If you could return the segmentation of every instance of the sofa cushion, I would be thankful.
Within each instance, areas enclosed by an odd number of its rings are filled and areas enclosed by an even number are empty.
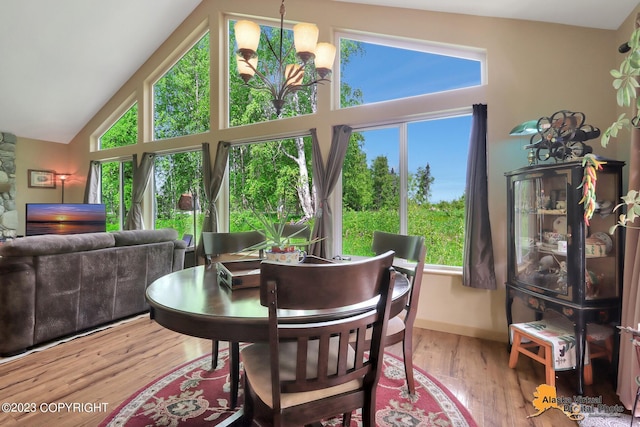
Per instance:
[[[177,240],[178,238],[178,233],[175,229],[165,228],[167,229],[151,230],[132,230],[118,231],[112,233],[115,239],[115,246],[127,246],[143,244],[154,243]]]
[[[0,256],[36,256],[60,254],[87,251],[106,248],[113,247],[116,242],[112,233],[102,232],[98,233],[92,233],[65,235],[48,235],[30,236],[12,240],[0,246]]]

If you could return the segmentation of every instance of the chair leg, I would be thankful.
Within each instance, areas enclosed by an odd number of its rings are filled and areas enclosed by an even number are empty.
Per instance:
[[[405,330],[405,335],[403,341],[403,351],[404,359],[405,373],[409,394],[414,395],[415,393],[415,384],[413,372],[412,349],[412,343],[411,334],[407,334]]]
[[[343,416],[342,426],[344,427],[348,427],[351,425],[351,421],[352,413],[350,412],[348,413],[344,413]]]
[[[363,427],[372,427],[376,426],[376,420],[375,416],[376,410],[376,394],[374,389],[369,398],[365,399],[365,404],[362,410],[362,423]]]
[[[238,396],[239,380],[239,342],[229,342],[230,350],[230,406],[233,410],[237,405]]]
[[[212,363],[211,370],[215,370],[217,367],[218,363],[218,359],[219,343],[217,340],[213,340],[212,343]]]
[[[248,381],[245,375],[245,381],[244,385],[245,393],[245,397],[243,407],[242,426],[250,426],[253,424],[254,414],[254,406],[253,395]]]

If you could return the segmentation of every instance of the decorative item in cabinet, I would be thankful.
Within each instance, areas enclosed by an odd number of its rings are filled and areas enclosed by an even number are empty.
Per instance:
[[[585,347],[585,324],[591,322],[619,325],[622,288],[622,231],[619,226],[611,236],[608,232],[618,219],[610,208],[618,203],[621,195],[623,162],[608,160],[598,172],[597,202],[595,211],[587,226],[584,217],[584,205],[579,203],[583,195],[580,187],[584,172],[581,158],[555,164],[533,165],[506,173],[507,183],[507,225],[508,229],[507,266],[507,322],[512,323],[511,309],[514,298],[520,299],[540,317],[546,309],[558,312],[573,322],[581,356]],[[578,389],[582,393],[584,359],[580,357]]]

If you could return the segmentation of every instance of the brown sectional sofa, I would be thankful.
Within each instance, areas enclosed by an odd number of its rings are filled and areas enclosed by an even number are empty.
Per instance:
[[[178,238],[177,231],[170,229],[158,230],[138,230],[103,233],[34,236],[17,239],[0,246],[0,357],[16,354],[42,343],[83,331],[149,310],[145,297],[146,287],[156,279],[173,271],[183,269],[186,243]]]

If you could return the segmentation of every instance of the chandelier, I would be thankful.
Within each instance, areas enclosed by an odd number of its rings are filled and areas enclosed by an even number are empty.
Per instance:
[[[270,92],[277,115],[279,116],[284,105],[286,96],[303,88],[330,81],[327,77],[331,71],[336,51],[335,46],[329,43],[317,43],[319,31],[315,24],[305,23],[296,24],[293,28],[294,36],[294,43],[286,52],[283,45],[285,6],[283,0],[280,7],[280,37],[278,49],[266,34],[265,36],[269,52],[274,55],[276,62],[274,76],[258,70],[258,57],[256,52],[259,44],[261,31],[259,25],[251,21],[243,20],[237,21],[235,25],[235,34],[238,51],[237,56],[237,65],[239,74],[245,83],[253,88]],[[305,72],[311,60],[314,62],[316,73],[309,82],[304,82]],[[294,47],[298,58],[302,63],[284,63]],[[260,80],[253,79],[255,74]]]

